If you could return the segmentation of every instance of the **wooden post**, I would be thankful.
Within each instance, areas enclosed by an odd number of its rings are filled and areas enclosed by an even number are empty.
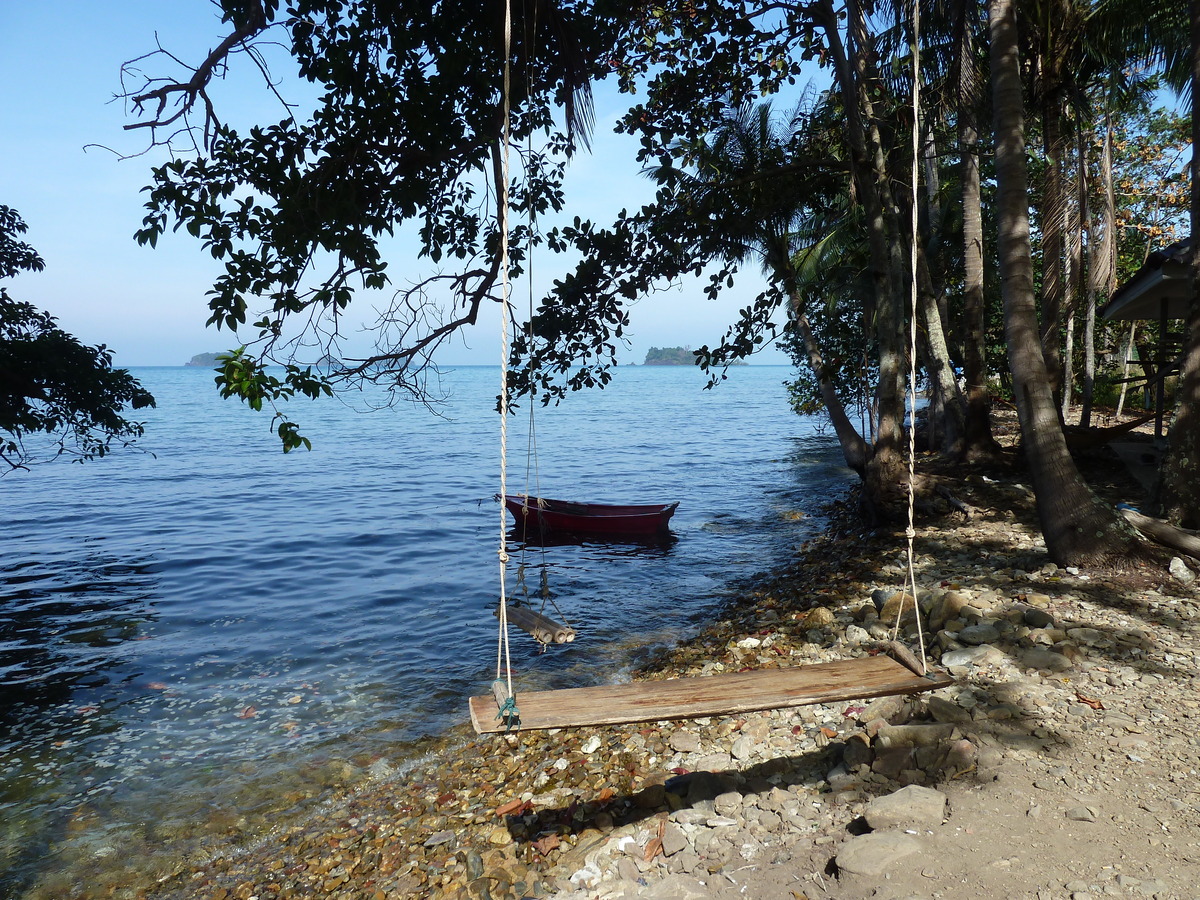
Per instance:
[[[1166,334],[1168,319],[1168,300],[1164,297],[1160,302],[1160,325],[1157,358],[1156,364],[1159,377],[1155,401],[1155,437],[1160,440],[1163,436],[1163,426],[1165,410],[1166,376]]]

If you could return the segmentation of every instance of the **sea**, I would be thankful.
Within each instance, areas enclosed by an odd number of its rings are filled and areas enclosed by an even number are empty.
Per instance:
[[[293,403],[287,411],[314,446],[282,454],[269,415],[219,397],[208,368],[139,368],[132,371],[157,398],[138,445],[83,464],[60,460],[0,478],[0,898],[63,897],[82,885],[115,889],[310,813],[330,796],[374,778],[400,778],[431,744],[467,721],[467,697],[488,692],[497,667],[497,599],[501,592],[540,605],[576,629],[578,638],[545,651],[519,630],[510,639],[517,689],[575,686],[623,679],[662,648],[695,633],[759,574],[782,562],[822,528],[821,509],[852,483],[831,432],[789,410],[786,367],[737,366],[714,389],[691,367],[620,367],[608,388],[575,394],[557,406],[520,406],[509,418],[506,458],[507,489],[584,502],[679,502],[668,539],[648,542],[584,539],[524,545],[494,498],[500,489],[499,367],[462,367],[440,371],[434,404],[389,401],[383,390]],[[500,567],[502,535],[509,561]]]

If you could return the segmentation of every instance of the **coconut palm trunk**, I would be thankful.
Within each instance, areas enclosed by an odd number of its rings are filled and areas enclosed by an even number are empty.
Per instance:
[[[1200,0],[1190,0],[1192,55],[1191,101],[1192,105],[1192,137],[1191,222],[1192,245],[1191,258],[1192,291],[1188,316],[1176,416],[1168,435],[1168,455],[1164,465],[1160,494],[1160,506],[1163,513],[1173,524],[1193,528],[1200,525],[1200,248],[1200,179],[1197,175],[1197,149],[1200,145]]]
[[[1040,522],[1049,555],[1059,565],[1099,564],[1130,554],[1135,539],[1113,510],[1098,500],[1083,481],[1069,453],[1049,384],[1037,324],[1028,211],[1028,178],[1025,159],[1024,118],[1017,25],[1013,0],[988,0],[997,190],[998,250],[1008,352],[1024,448],[1033,482]]]
[[[986,310],[984,288],[983,247],[984,236],[981,197],[979,139],[977,118],[980,105],[976,73],[971,61],[971,44],[968,29],[962,31],[959,83],[958,117],[959,147],[962,154],[961,169],[964,260],[964,369],[966,404],[962,458],[967,461],[994,457],[1000,449],[992,433],[986,352]]]

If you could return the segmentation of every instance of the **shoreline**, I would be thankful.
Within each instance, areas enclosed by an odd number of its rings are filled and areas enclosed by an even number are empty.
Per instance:
[[[1023,781],[1025,770],[1052,771],[1099,739],[1123,748],[1112,764],[1129,769],[1143,729],[1138,715],[1115,718],[1116,697],[1140,691],[1184,692],[1187,718],[1199,719],[1200,653],[1196,591],[1156,572],[1133,578],[1061,571],[1046,561],[1028,491],[1018,474],[1007,480],[969,479],[972,523],[954,515],[918,526],[917,552],[922,603],[940,622],[935,655],[949,652],[958,684],[937,694],[678,722],[476,737],[465,724],[441,737],[401,777],[372,782],[226,856],[176,869],[130,896],[160,899],[312,896],[385,900],[395,897],[591,897],[824,896],[928,896],[937,872],[953,873],[952,852],[936,851],[906,883],[894,856],[865,873],[832,875],[871,803],[911,784],[955,797],[949,815],[915,828],[928,856],[948,827],[960,845],[984,823],[970,813],[970,804],[1040,800],[1039,810],[1081,786],[1069,775]],[[666,650],[638,673],[644,678],[800,664],[869,653],[883,640],[875,599],[902,586],[903,535],[861,532],[840,500],[820,537],[806,543],[792,562],[749,586],[695,637]],[[1111,877],[1160,889],[1154,896],[1168,897],[1200,879],[1200,852],[1161,844],[1157,855],[1175,854],[1169,875],[1110,871]],[[878,734],[909,725],[929,728],[919,742],[889,755]],[[1181,786],[1169,809],[1193,826],[1200,822],[1200,795]],[[1072,888],[1044,861],[1032,873],[1060,896],[1087,894],[1087,884]],[[991,870],[996,894],[1009,897],[1019,860]],[[1096,826],[1101,799],[1067,807]],[[1198,722],[1173,729],[1165,747],[1189,742]],[[1017,833],[987,838],[996,854],[1018,845]],[[1092,853],[1109,854],[1124,838],[1118,833]],[[1018,819],[1017,830],[1036,831],[1040,817]],[[921,890],[876,894],[881,886]]]

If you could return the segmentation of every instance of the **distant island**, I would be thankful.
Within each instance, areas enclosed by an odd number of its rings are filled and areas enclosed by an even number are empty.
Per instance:
[[[695,357],[689,347],[677,347],[665,348],[651,347],[647,353],[644,365],[672,366],[693,365],[695,361]]]
[[[696,364],[696,356],[689,346],[679,347],[663,348],[651,347],[647,353],[644,364],[648,366],[691,366]],[[739,366],[748,365],[744,360],[736,360],[728,365]]]
[[[216,365],[218,356],[223,354],[217,353],[202,353],[194,355],[185,365],[191,367],[212,367]]]

